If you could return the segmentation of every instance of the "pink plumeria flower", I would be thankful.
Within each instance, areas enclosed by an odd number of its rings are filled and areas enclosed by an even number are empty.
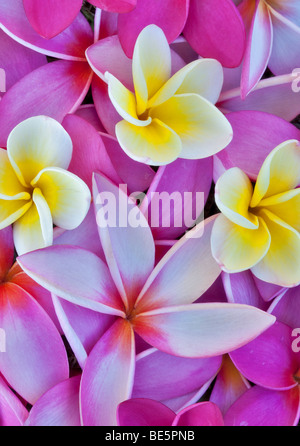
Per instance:
[[[222,415],[218,407],[213,402],[202,402],[187,407],[176,414],[166,406],[161,403],[154,400],[146,399],[130,399],[120,404],[117,411],[118,425],[121,426],[223,426],[224,423]]]
[[[292,344],[294,339],[292,335],[292,329],[288,326],[277,321],[272,327],[247,345],[229,354],[238,369],[247,379],[256,385],[247,391],[230,407],[225,416],[225,425],[276,426],[298,425],[300,413],[300,352],[293,351]]]
[[[58,296],[80,306],[115,317],[114,323],[104,332],[86,360],[81,383],[81,406],[83,425],[116,425],[116,411],[118,404],[131,396],[135,366],[135,332],[149,344],[165,353],[190,358],[216,356],[245,344],[274,323],[274,317],[253,307],[224,303],[192,304],[218,277],[220,270],[210,253],[210,238],[214,217],[206,220],[203,234],[201,225],[177,242],[154,268],[155,246],[151,231],[144,217],[134,203],[128,202],[126,222],[136,218],[140,224],[107,226],[101,209],[109,192],[116,201],[117,216],[121,198],[125,198],[115,185],[99,174],[94,175],[94,200],[100,236],[107,265],[93,253],[74,246],[60,245],[28,253],[18,258],[19,265],[37,282]]]
[[[47,313],[48,309],[44,304],[43,289],[33,282],[26,274],[13,264],[14,254],[14,247],[11,226],[0,231],[0,248],[2,254],[0,268],[0,300],[1,304],[0,319],[1,334],[5,334],[5,338],[1,337],[0,364],[0,372],[12,388],[27,401],[32,404],[46,391],[62,380],[67,379],[69,374],[68,360],[65,348],[60,335],[54,323]],[[47,292],[47,297],[49,302],[50,296]]]
[[[0,426],[23,426],[25,421],[29,415],[27,410],[20,400],[15,394],[9,387],[2,377],[0,375]]]
[[[236,167],[227,170],[217,181],[215,194],[216,202],[222,213],[217,217],[212,233],[212,253],[224,271],[231,273],[243,271],[249,269],[260,279],[280,286],[291,287],[299,284],[300,280],[299,262],[300,262],[299,206],[300,191],[298,187],[300,180],[300,146],[298,140],[291,140],[278,145],[266,158],[259,172],[254,189],[248,176],[240,169]]]

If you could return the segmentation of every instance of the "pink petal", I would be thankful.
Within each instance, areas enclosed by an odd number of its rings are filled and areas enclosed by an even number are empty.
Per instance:
[[[245,29],[241,18],[235,6],[231,0],[227,0],[220,2],[217,0],[204,0],[206,1],[191,0],[189,14],[184,30],[184,36],[196,52],[203,57],[213,58],[218,60],[224,67],[235,67],[240,65],[244,53],[245,43]]]
[[[297,385],[296,381],[293,376],[297,373],[300,363],[300,355],[293,352],[291,346],[293,340],[291,328],[277,321],[274,325],[250,343],[230,354],[231,358],[238,369],[245,377],[256,384],[269,388],[278,389],[286,389]]]
[[[265,301],[269,301],[275,298],[283,289],[282,287],[263,281],[259,279],[255,276],[253,274],[253,279],[259,291],[261,296]]]
[[[49,2],[42,2],[38,0],[23,0],[23,4],[26,15],[32,26],[38,34],[47,39],[52,38],[64,30],[73,22],[80,10],[82,5],[82,0],[61,0]]]
[[[78,305],[98,311],[109,314],[123,315],[121,308],[121,304],[107,267],[103,261],[91,252],[75,246],[65,245],[60,246],[59,245],[33,251],[18,258],[18,262],[25,272],[38,283],[48,290],[61,297]]]
[[[61,122],[67,113],[74,111],[80,104],[85,96],[89,87],[91,76],[91,72],[87,64],[77,62],[57,61],[45,65],[33,71],[27,75],[18,82],[5,94],[0,103],[0,118],[1,122],[0,137],[0,145],[5,147],[8,135],[13,128],[22,121],[30,117],[37,115],[47,115]]]
[[[91,0],[88,2],[99,8],[105,10],[105,11],[121,13],[126,13],[130,11],[135,8],[137,0]]]
[[[116,416],[117,407],[123,401],[129,398],[131,393],[133,381],[135,358],[134,338],[131,326],[128,321],[119,319],[113,325],[103,336],[96,345],[89,356],[83,372],[81,386],[81,401],[82,421],[85,426],[95,426],[99,425],[108,426],[116,425],[117,421]]]
[[[78,176],[92,189],[92,178],[93,172],[101,172],[109,177],[113,181],[117,183],[121,182],[121,180],[112,164],[108,155],[104,144],[99,134],[94,127],[83,119],[73,115],[66,115],[62,124],[65,129],[71,137],[73,144],[73,150],[72,159],[70,164],[68,170]]]
[[[215,218],[213,217],[205,220],[204,225],[199,224],[195,229],[193,233],[189,232],[174,245],[161,260],[150,275],[137,301],[138,312],[145,311],[163,306],[170,306],[191,303],[203,294],[213,283],[219,275],[221,270],[212,256],[210,243],[211,233]]]
[[[142,398],[137,399],[130,399],[121,403],[118,407],[117,416],[119,426],[171,426],[175,415],[173,411],[158,401]]]
[[[300,139],[300,130],[293,125],[280,118],[269,114],[256,111],[242,111],[240,112],[234,112],[226,115],[233,129],[233,140],[228,146],[215,157],[222,162],[225,169],[233,167],[238,167],[244,171],[252,180],[255,180],[263,162],[267,156],[276,146],[285,141],[291,139]],[[214,178],[215,182],[218,179]]]
[[[44,394],[34,405],[31,410],[28,418],[25,424],[27,426],[80,426],[79,401],[79,385],[81,376],[79,375],[59,383]]]
[[[300,405],[299,390],[297,387],[286,391],[277,391],[265,389],[257,386],[254,386],[241,396],[230,408],[225,416],[225,426],[292,426],[297,425],[299,418],[299,411]]]
[[[74,115],[78,116],[84,119],[92,125],[99,132],[105,132],[105,130],[97,114],[94,104],[84,104],[79,107],[74,113]]]
[[[117,173],[120,177],[123,184],[127,184],[129,193],[147,190],[151,183],[155,175],[154,170],[148,165],[134,161],[132,158],[128,157],[118,143],[117,139],[108,134],[100,133],[109,157]]]
[[[108,95],[108,87],[106,83],[98,77],[94,75],[92,82],[92,94],[96,111],[101,122],[107,132],[111,135],[115,137],[115,128],[116,124],[120,121],[121,117],[120,116],[114,107]]]
[[[189,358],[214,356],[228,352],[248,343],[272,325],[276,319],[268,314],[254,307],[245,305],[224,303],[200,303],[194,304],[168,307],[139,314],[133,321],[136,332],[149,344],[167,353]]]
[[[172,410],[179,410],[190,398],[190,394],[196,394],[206,383],[214,378],[220,367],[222,358],[219,355],[211,358],[183,358],[172,355],[153,349],[148,349],[137,356],[135,376],[132,397],[135,398],[147,398],[163,402],[169,406],[174,400],[185,397],[185,401]]]
[[[227,297],[224,288],[222,278],[222,274],[221,274],[208,289],[201,297],[194,302],[198,303],[203,302],[203,303],[214,302],[228,302]]]
[[[199,160],[189,160],[179,159],[172,163],[164,167],[160,167],[147,194],[147,198],[149,203],[148,211],[148,217],[155,239],[174,239],[183,234],[187,228],[193,226],[196,219],[201,215],[209,193],[212,181],[212,157]],[[171,196],[179,197],[172,207],[171,204],[162,214],[158,211],[157,200],[161,194],[167,193]],[[168,227],[164,227],[162,219],[168,222]],[[154,201],[157,206],[152,206]],[[181,172],[180,176],[177,172]],[[153,201],[150,197],[154,197]]]
[[[2,0],[0,10],[0,19],[1,27],[10,37],[29,48],[46,55],[58,58],[73,60],[85,60],[84,52],[87,47],[93,43],[93,36],[91,28],[89,24],[83,15],[79,14],[69,27],[69,28],[56,37],[50,40],[45,39],[35,32],[28,20],[25,13],[22,0]],[[73,4],[75,0],[70,0]],[[48,3],[46,2],[38,2],[41,3]],[[46,17],[49,21],[49,16]]]
[[[261,296],[256,286],[252,273],[248,270],[240,273],[230,274],[223,272],[222,275],[224,287],[227,295],[228,301],[234,303],[239,303],[243,304],[252,305],[265,311],[268,306]]]
[[[0,370],[13,388],[24,398],[32,404],[47,390],[68,377],[69,370],[66,352],[60,336],[53,323],[44,311],[29,294],[17,285],[10,283],[1,285],[1,302],[0,325],[6,332],[6,353],[0,355]]]
[[[47,63],[47,60],[45,56],[35,52],[17,43],[1,30],[0,31],[0,67],[5,70],[6,84],[6,91],[10,88],[23,77],[32,71]]]
[[[2,281],[5,277],[7,273],[12,265],[14,260],[14,247],[12,231],[12,226],[8,226],[10,227],[5,228],[0,231],[0,280]]]
[[[119,16],[118,23],[118,33],[120,41],[125,53],[128,57],[132,57],[135,42],[139,34],[147,25],[154,24],[160,27],[164,32],[169,43],[176,39],[183,29],[187,17],[189,1],[185,0],[166,0],[163,2],[150,2],[147,0],[138,0],[136,7],[133,11],[128,14]]]
[[[173,422],[173,426],[224,426],[223,416],[218,406],[211,402],[202,402],[188,407],[179,412]]]
[[[15,394],[8,386],[0,376],[0,426],[22,426],[28,416],[28,412]]]
[[[300,300],[300,286],[284,290],[279,296],[275,298],[270,307],[268,311],[276,317],[280,321],[288,325],[293,328],[297,328],[300,327],[300,314],[299,310]]]
[[[224,355],[221,369],[218,374],[210,397],[210,401],[214,402],[220,409],[223,415],[227,412],[228,408],[247,390],[250,386],[235,367],[228,355]]]
[[[268,7],[264,2],[257,0],[256,3],[256,7],[252,21],[247,43],[243,65],[241,80],[241,96],[243,100],[255,86],[261,78],[267,66],[271,53],[273,36],[272,23]]]
[[[108,266],[121,296],[126,306],[129,302],[132,303],[137,296],[153,268],[154,264],[155,249],[153,237],[147,222],[143,215],[133,201],[129,199],[124,189],[119,188],[103,176],[95,173],[93,185],[95,209],[99,233]],[[107,213],[116,220],[107,224],[106,215]]]

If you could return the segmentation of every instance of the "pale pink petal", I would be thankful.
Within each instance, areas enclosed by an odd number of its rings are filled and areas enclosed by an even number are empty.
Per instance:
[[[85,426],[113,426],[117,424],[117,407],[123,401],[129,398],[131,394],[134,374],[135,357],[134,338],[133,332],[130,323],[125,320],[118,320],[114,324],[103,336],[98,342],[90,354],[87,361],[83,372],[80,392],[81,403],[82,421]]]
[[[146,219],[132,200],[128,198],[125,188],[119,188],[103,176],[99,174],[95,174],[93,183],[95,210],[99,233],[107,263],[109,267],[113,278],[125,304],[132,303],[140,291],[152,269],[154,265],[155,248],[152,234]]]
[[[178,413],[173,422],[173,426],[224,426],[223,416],[220,410],[217,405],[211,402],[206,401],[199,403],[195,404],[184,409]]]
[[[241,304],[219,303],[201,303],[195,304],[176,306],[154,310],[137,315],[133,321],[135,329],[139,335],[151,345],[167,353],[185,357],[208,357],[222,354],[231,351],[248,343],[272,325],[276,319],[271,315],[251,306]]]
[[[149,277],[138,298],[136,303],[139,312],[146,311],[163,306],[170,306],[191,303],[199,297],[210,287],[220,274],[221,270],[212,256],[210,244],[211,232],[215,218],[213,217],[205,220],[204,224],[199,223],[193,230],[189,232],[176,243],[167,253],[158,264]]]
[[[266,311],[268,306],[266,302],[262,298],[256,285],[254,279],[254,277],[251,272],[249,270],[238,273],[231,274],[222,272],[223,283],[227,296],[229,302],[233,303],[237,303],[251,305]]]
[[[48,290],[61,297],[78,305],[108,314],[113,314],[122,315],[121,304],[107,267],[103,261],[91,252],[71,245],[53,246],[26,254],[18,258],[18,262],[24,271],[33,279]]]
[[[46,392],[34,405],[31,409],[28,419],[26,421],[25,426],[64,426],[68,427],[75,426],[80,426],[79,397],[79,385],[81,376],[79,375],[73,377],[58,384]]]
[[[12,390],[8,386],[0,376],[0,426],[22,426],[28,416],[28,412],[24,406]]]
[[[183,29],[187,17],[189,2],[186,0],[166,0],[163,2],[150,2],[147,0],[138,0],[136,7],[133,11],[128,14],[119,16],[118,23],[118,33],[120,41],[125,53],[128,57],[132,57],[134,46],[137,38],[139,34],[147,25],[154,24],[160,27],[163,31],[169,43],[176,39]]]
[[[18,82],[5,94],[0,103],[0,118],[1,122],[0,137],[0,146],[6,146],[6,141],[9,134],[14,127],[22,121],[30,117],[40,115],[45,115],[53,118],[61,122],[67,113],[74,111],[81,103],[85,96],[89,87],[91,79],[91,71],[88,65],[82,62],[57,61],[45,65],[33,71],[24,77]]]
[[[246,46],[241,79],[241,96],[243,100],[255,86],[261,78],[267,66],[270,56],[272,47],[273,35],[272,22],[267,5],[263,2],[256,0],[256,7],[249,32],[247,46]]]
[[[0,325],[6,332],[6,352],[0,354],[0,369],[11,386],[25,399],[32,404],[46,391],[61,381],[68,378],[69,370],[65,348],[60,336],[53,323],[44,311],[25,290],[14,284],[7,283],[1,287],[1,302]]]
[[[84,53],[86,48],[92,44],[93,40],[93,35],[92,30],[88,22],[82,14],[78,14],[76,18],[66,30],[56,37],[50,40],[45,39],[38,34],[32,27],[27,18],[24,9],[22,0],[2,0],[0,8],[0,18],[1,28],[12,38],[25,46],[43,54],[57,58],[73,60],[78,60],[85,61]],[[75,2],[71,0],[73,4]]]
[[[286,391],[277,391],[265,389],[258,386],[254,386],[241,396],[229,409],[224,419],[226,426],[292,426],[297,425],[299,418],[299,410],[300,406],[299,389],[297,387]]]
[[[250,343],[230,353],[230,357],[240,372],[250,381],[267,388],[278,389],[286,389],[296,386],[297,382],[294,378],[299,368],[300,362],[300,354],[292,351],[291,345],[293,340],[292,333],[292,329],[286,325],[276,321],[275,324]]]
[[[245,43],[245,29],[239,13],[231,0],[227,0],[220,2],[217,0],[204,0],[206,1],[191,0],[190,3],[189,15],[184,30],[184,35],[195,51],[203,57],[214,58],[221,62],[224,67],[235,67],[240,65],[244,53]]]
[[[118,407],[117,413],[118,425],[121,426],[171,426],[176,413],[158,401],[144,398],[138,398],[136,399],[130,399],[121,403]]]
[[[221,161],[226,170],[232,167],[238,167],[246,173],[252,180],[256,180],[259,171],[265,159],[270,152],[281,143],[290,139],[300,139],[300,130],[293,125],[280,118],[266,113],[255,111],[242,111],[230,113],[226,115],[233,129],[233,140],[223,151],[214,156]],[[214,178],[215,182],[218,179]]]
[[[23,4],[26,15],[32,26],[38,34],[47,39],[52,38],[64,30],[73,22],[80,10],[82,5],[82,0],[61,0],[49,2],[42,2],[38,0],[23,0]]]

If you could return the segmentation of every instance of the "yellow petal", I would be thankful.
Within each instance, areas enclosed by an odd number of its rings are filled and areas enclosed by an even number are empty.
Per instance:
[[[279,145],[268,155],[263,164],[258,175],[251,204],[252,207],[256,207],[263,198],[267,198],[293,189],[300,184],[300,143],[296,140],[289,140]]]
[[[256,229],[258,226],[258,218],[248,211],[249,205],[252,197],[253,191],[252,183],[246,174],[240,169],[235,167],[226,171],[217,181],[215,189],[215,199],[218,207],[224,215],[234,223],[240,226],[251,229]]]
[[[175,131],[180,136],[182,143],[182,149],[181,158],[194,159],[206,158],[218,152],[228,145],[232,138],[232,129],[230,124],[223,114],[211,103],[197,94],[184,94],[174,96],[159,106],[150,110],[150,115],[153,119],[156,118],[160,120]]]
[[[139,35],[135,44],[132,62],[133,79],[137,104],[137,113],[142,114],[146,110],[148,101],[162,86],[169,78],[171,73],[171,54],[168,42],[162,30],[157,26],[153,24],[144,28]]]
[[[24,121],[19,124],[13,129],[8,138],[7,145],[8,156],[12,166],[19,180],[24,186],[28,186],[30,182],[37,174],[42,169],[49,166],[57,166],[63,168],[68,168],[72,155],[72,142],[69,135],[59,123],[50,117],[42,116],[35,116]]]
[[[31,206],[23,216],[14,223],[13,230],[13,234],[15,246],[19,256],[20,255],[33,250],[43,248],[52,244],[53,238],[53,224],[49,208],[44,198],[39,189],[34,189],[33,194],[33,201]]]
[[[217,61],[213,59],[200,59],[192,62],[182,68],[172,76],[150,100],[149,99],[148,107],[154,107],[161,104],[176,94],[195,93],[214,103],[218,100],[223,83],[223,70],[221,64]]]
[[[108,82],[108,91],[109,97],[116,110],[120,115],[124,119],[134,125],[139,126],[147,126],[151,122],[151,118],[144,120],[140,120],[137,114],[137,107],[135,95],[129,90],[116,78],[110,73],[106,72],[105,76]]]
[[[23,186],[18,179],[10,163],[8,156],[7,151],[3,149],[0,149],[0,199],[6,199],[4,200],[15,199],[31,199],[30,195]]]
[[[264,220],[267,226],[271,236],[271,242],[269,250],[262,260],[256,265],[252,269],[253,274],[260,279],[267,282],[273,283],[280,286],[291,287],[298,285],[300,282],[300,233],[267,210],[262,210],[260,214]]]
[[[150,125],[146,127],[137,127],[125,121],[119,122],[116,126],[116,134],[119,142],[124,151],[134,160],[148,164],[155,165],[160,165],[167,164],[175,160],[180,155],[181,149],[181,142],[179,136],[171,129],[159,120],[154,118]]]
[[[42,170],[34,180],[32,184],[40,189],[50,209],[54,224],[62,228],[71,230],[79,226],[85,217],[90,207],[91,197],[90,191],[87,185],[77,176],[63,169],[52,167],[54,168],[47,168]]]
[[[4,200],[0,199],[0,230],[8,226],[13,223],[21,217],[30,207],[32,202],[23,200]]]
[[[286,223],[291,226],[298,231],[300,231],[300,187],[284,193],[280,194],[264,199],[260,202],[259,207],[265,208],[274,214]]]
[[[217,218],[213,227],[211,242],[212,251],[213,255],[223,270],[230,273],[243,271],[252,267],[260,261],[267,253],[270,245],[271,238],[267,227],[262,218],[258,218],[259,224],[258,229],[250,229],[244,228],[233,223],[221,213]]]

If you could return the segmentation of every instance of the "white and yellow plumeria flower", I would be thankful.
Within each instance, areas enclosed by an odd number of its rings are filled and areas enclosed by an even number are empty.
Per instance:
[[[297,285],[300,281],[300,187],[300,143],[294,139],[281,144],[272,151],[265,160],[258,175],[254,190],[250,180],[244,172],[238,168],[232,168],[226,171],[217,181],[215,195],[217,204],[222,213],[217,218],[212,233],[212,252],[222,269],[230,273],[251,269],[254,275],[262,280],[282,286],[289,287]]]
[[[200,59],[192,62],[181,69],[171,77],[171,52],[166,38],[162,30],[155,25],[149,25],[140,32],[135,45],[132,63],[132,70],[134,89],[134,93],[126,88],[121,82],[108,72],[104,73],[108,83],[108,90],[109,96],[114,106],[123,119],[116,126],[116,135],[123,150],[133,159],[147,164],[158,165],[168,164],[178,158],[195,159],[206,158],[218,152],[227,146],[232,138],[232,128],[225,116],[213,105],[218,99],[223,83],[223,71],[220,63],[212,59]]]
[[[53,240],[53,224],[65,229],[73,229],[81,223],[86,215],[90,205],[91,197],[89,189],[83,181],[75,175],[67,171],[72,155],[72,142],[70,136],[58,122],[51,118],[44,116],[36,116],[23,121],[13,129],[8,138],[7,149],[0,149],[0,230],[13,223],[13,231],[15,247],[19,255],[40,248],[51,245]]]

